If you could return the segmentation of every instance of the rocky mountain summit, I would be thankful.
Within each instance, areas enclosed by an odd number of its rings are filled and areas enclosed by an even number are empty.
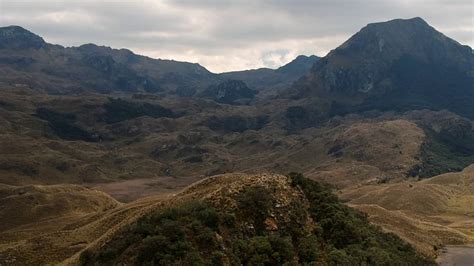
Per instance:
[[[7,27],[1,28],[0,33],[0,49],[15,49],[13,50],[22,49],[30,49],[28,48],[37,49],[47,46],[46,42],[39,36],[32,33],[19,26],[11,26]]]

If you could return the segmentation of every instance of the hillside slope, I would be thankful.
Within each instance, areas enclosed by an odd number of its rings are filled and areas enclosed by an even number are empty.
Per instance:
[[[349,201],[350,205],[369,214],[369,220],[381,226],[387,230],[395,233],[415,246],[426,254],[436,254],[442,246],[451,244],[456,245],[474,242],[474,222],[472,218],[474,211],[474,174],[474,164],[459,172],[447,173],[417,182],[405,182],[381,185],[373,185],[343,190],[341,197]]]

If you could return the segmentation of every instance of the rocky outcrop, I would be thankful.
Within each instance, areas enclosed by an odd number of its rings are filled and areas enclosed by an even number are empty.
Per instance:
[[[237,80],[227,80],[217,85],[213,85],[207,88],[201,95],[203,97],[212,99],[217,102],[227,104],[237,104],[241,101],[245,99],[250,99],[254,98],[257,93],[257,91],[250,89],[243,81]]]

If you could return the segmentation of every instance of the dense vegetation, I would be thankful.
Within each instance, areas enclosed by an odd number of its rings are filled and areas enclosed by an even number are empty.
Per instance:
[[[76,116],[73,114],[65,113],[61,113],[45,108],[38,108],[35,115],[40,118],[47,121],[50,127],[57,136],[62,139],[67,140],[72,140],[95,141],[99,138],[85,130],[75,124],[76,120]]]
[[[427,141],[422,145],[420,154],[421,164],[414,167],[410,174],[413,176],[418,176],[424,178],[435,176],[443,173],[460,171],[474,162],[474,134],[469,127],[469,129],[464,131],[465,133],[443,131],[439,133],[425,129],[425,133],[427,134]]]
[[[380,228],[370,224],[365,214],[359,212],[342,204],[337,197],[327,186],[305,178],[301,174],[293,173],[291,175],[293,185],[299,187],[304,193],[310,204],[309,212],[312,218],[317,222],[321,229],[317,235],[319,242],[324,243],[323,251],[328,257],[329,262],[340,265],[430,265],[435,263],[419,256],[411,246],[392,233],[383,233]]]
[[[97,252],[86,251],[81,254],[82,265],[101,264],[115,264],[121,261],[141,265],[221,265],[225,264],[240,265],[267,265],[328,263],[334,265],[430,265],[434,262],[421,258],[411,246],[392,234],[383,233],[380,229],[370,224],[364,215],[340,203],[338,199],[328,187],[305,178],[299,174],[290,174],[292,186],[302,191],[310,204],[309,209],[302,201],[284,210],[287,218],[278,221],[277,228],[270,229],[267,221],[274,213],[275,200],[272,195],[271,188],[260,186],[247,187],[235,196],[236,208],[217,207],[203,201],[194,201],[163,209],[142,218],[136,223],[127,228]],[[310,216],[317,223],[313,226],[306,226]]]
[[[265,126],[269,121],[268,116],[255,116],[251,117],[235,115],[227,116],[222,117],[212,116],[207,119],[206,124],[211,130],[217,131],[230,132],[243,132],[247,130],[259,130]]]
[[[156,104],[134,102],[121,99],[117,99],[109,98],[109,102],[104,105],[105,111],[104,118],[105,122],[110,123],[114,123],[143,116],[149,116],[154,118],[163,117],[173,117],[174,113],[169,109],[168,109]]]

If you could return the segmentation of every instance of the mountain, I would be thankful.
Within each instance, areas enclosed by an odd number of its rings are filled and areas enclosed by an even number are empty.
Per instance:
[[[11,26],[9,27],[0,28],[0,49],[9,49],[13,50],[28,49],[39,49],[47,46],[47,44],[41,37],[30,32],[21,27],[17,26]]]
[[[200,65],[170,60],[153,59],[135,54],[125,49],[118,50],[107,47],[88,44],[77,47],[65,48],[61,46],[46,43],[42,38],[18,26],[0,27],[0,72],[0,82],[39,89],[54,93],[76,93],[84,91],[106,93],[115,91],[122,92],[149,92],[154,93],[159,92],[174,93],[177,88],[185,88],[189,87],[204,88],[216,81],[216,76]]]
[[[276,72],[281,73],[295,77],[301,76],[302,73],[306,74],[307,73],[308,73],[311,68],[320,58],[314,55],[308,56],[302,55],[300,55],[287,64],[276,69]]]
[[[309,56],[300,55],[289,63],[277,69],[262,68],[258,69],[230,72],[219,74],[224,78],[244,81],[249,87],[260,91],[264,91],[264,94],[270,94],[274,95],[278,93],[280,89],[288,88],[294,82],[309,72],[314,63],[318,61],[319,57],[313,55]]]
[[[316,59],[315,55],[310,57],[302,56],[277,70],[264,69],[220,74],[214,74],[198,64],[170,60],[154,59],[136,54],[126,49],[114,49],[93,44],[87,44],[76,47],[64,47],[47,43],[39,36],[19,26],[0,27],[0,83],[18,86],[25,86],[50,93],[67,94],[85,92],[111,93],[116,92],[142,92],[189,97],[208,88],[230,79],[243,81],[248,84],[251,89],[260,89],[264,87],[289,87],[291,83],[305,74]]]
[[[316,63],[308,75],[299,80],[291,90],[290,94],[293,99],[303,99],[312,98],[320,107],[319,111],[330,116],[374,109],[384,110],[441,109],[447,109],[470,118],[474,118],[474,76],[473,65],[474,59],[471,48],[460,44],[437,31],[420,18],[398,19],[386,22],[369,24],[341,45]]]

